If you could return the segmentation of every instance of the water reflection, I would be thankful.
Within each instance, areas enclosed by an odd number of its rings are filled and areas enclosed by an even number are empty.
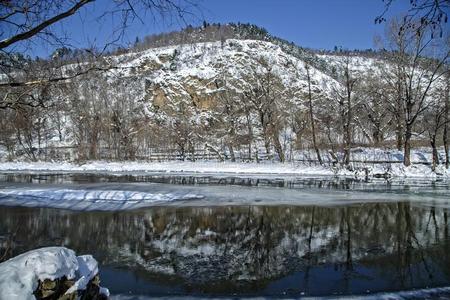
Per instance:
[[[235,176],[214,174],[216,175],[180,173],[135,173],[131,174],[121,173],[112,174],[88,173],[47,173],[43,172],[35,173],[0,172],[0,183],[60,184],[106,183],[131,183],[135,182],[150,183],[159,183],[179,185],[225,185],[255,187],[274,187],[294,189],[309,188],[348,190],[356,191],[361,190],[400,190],[407,191],[425,187],[430,189],[441,190],[450,188],[450,181],[441,179],[428,180],[402,179],[387,180],[373,179],[369,179],[365,180],[352,178],[332,177],[321,176],[317,177],[305,177],[266,175],[247,175]]]
[[[5,259],[32,248],[51,245],[65,245],[81,253],[92,253],[104,268],[103,283],[115,293],[127,293],[132,285],[133,292],[154,295],[178,294],[251,295],[320,295],[364,293],[450,285],[450,244],[448,210],[435,208],[416,207],[406,202],[394,203],[377,203],[338,207],[264,206],[210,207],[156,207],[151,209],[125,212],[72,212],[48,209],[12,208],[2,207],[0,211],[0,257]],[[128,279],[134,283],[123,285]]]

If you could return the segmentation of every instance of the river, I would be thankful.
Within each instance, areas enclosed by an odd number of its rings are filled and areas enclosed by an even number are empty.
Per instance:
[[[419,181],[397,182],[375,181],[370,182],[327,178],[234,177],[206,175],[154,174],[131,175],[3,173],[0,178],[0,254],[5,259],[35,248],[46,246],[66,246],[80,254],[91,253],[99,262],[102,285],[109,288],[113,296],[129,299],[140,296],[155,297],[251,297],[294,298],[305,296],[374,296],[393,295],[402,298],[419,298],[426,293],[427,297],[450,298],[450,193],[449,182],[423,182]],[[138,199],[125,197],[129,192],[138,193]],[[149,201],[148,195],[161,195],[154,201]]]

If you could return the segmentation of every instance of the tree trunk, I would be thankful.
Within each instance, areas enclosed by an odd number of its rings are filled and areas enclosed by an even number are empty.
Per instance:
[[[248,153],[249,161],[252,161],[252,148],[253,134],[253,130],[251,122],[250,113],[248,112],[246,112],[247,125],[248,133]]]
[[[445,153],[445,165],[447,169],[449,168],[450,164],[448,137],[449,116],[450,97],[450,81],[448,78],[447,80],[447,87],[446,92],[445,107],[444,120],[443,141]]]
[[[350,151],[352,138],[351,125],[352,117],[351,98],[351,93],[350,88],[348,88],[347,107],[347,126],[346,139],[347,137],[346,145],[346,149],[345,151],[346,155],[346,159],[345,163],[348,167],[349,166],[350,162]]]
[[[269,138],[267,137],[266,130],[264,130],[264,144],[266,152],[267,158],[270,159],[271,159],[270,142]]]
[[[396,102],[395,115],[396,126],[395,130],[396,134],[397,150],[401,151],[403,146],[404,140],[403,142],[404,130],[403,125],[405,120],[403,118],[403,112],[404,114],[403,107],[403,103],[402,99],[400,95],[401,91],[401,86],[398,87],[398,92],[399,94]]]
[[[448,146],[448,127],[446,124],[444,128],[443,139],[445,155],[445,167],[448,169],[450,165],[449,144]]]
[[[400,120],[397,120],[396,132],[397,150],[400,151],[402,150],[403,142],[403,134],[402,125],[400,124]]]
[[[379,147],[381,142],[381,135],[380,124],[376,124],[372,136],[374,144],[375,147]]]
[[[195,154],[195,146],[194,144],[190,142],[189,145],[190,150],[191,154],[191,161],[194,161],[192,162],[196,161]]]
[[[411,153],[411,145],[410,145],[412,134],[412,129],[410,124],[407,124],[406,126],[404,144],[404,158],[403,163],[405,166],[409,166],[411,165],[411,161],[410,157]]]
[[[339,103],[340,107],[340,114],[342,125],[342,134],[343,138],[342,145],[342,151],[344,155],[342,163],[347,166],[349,165],[349,156],[348,139],[347,135],[348,131],[347,126],[347,120],[344,105],[344,101],[340,101]]]
[[[281,143],[280,144],[278,133],[274,133],[274,134],[273,138],[275,151],[276,151],[279,157],[281,163],[285,162],[285,156]]]
[[[310,121],[312,134],[313,146],[316,153],[317,157],[318,160],[321,165],[323,164],[319,149],[318,148],[316,138],[315,124],[314,117],[312,101],[311,82],[309,67],[307,64],[305,67],[307,75],[308,85],[308,89],[309,107]]]
[[[343,110],[344,108],[343,116],[344,128],[343,126],[344,133],[343,131],[344,147],[344,164],[348,169],[350,166],[350,152],[352,137],[351,122],[352,124],[352,96],[353,86],[355,81],[351,77],[348,60],[345,71],[345,75],[346,93],[345,99],[342,100]]]
[[[89,158],[91,159],[95,159],[93,160],[97,159],[97,154],[96,156],[97,150],[96,152],[97,146],[95,139],[93,140],[92,140],[89,146]]]
[[[266,152],[267,158],[268,159],[270,160],[272,157],[271,158],[270,140],[269,123],[267,120],[268,118],[264,112],[260,111],[259,112],[259,116],[263,134],[264,144]]]
[[[230,142],[228,146],[230,153],[231,161],[234,162],[236,161],[234,150],[234,148],[232,144]]]
[[[185,144],[183,143],[179,143],[180,150],[179,148],[179,150],[182,162],[183,161],[185,161]]]
[[[436,145],[436,134],[433,134],[430,138],[430,142],[432,149],[432,170],[434,171],[436,170],[436,166],[439,164],[439,160],[438,153]]]
[[[344,155],[343,161],[344,165],[348,167],[350,164],[350,146],[351,142],[350,141],[351,138],[350,127],[348,116],[347,117],[346,121],[345,119],[344,130],[344,138],[343,136],[344,142],[344,147],[343,151]]]
[[[214,152],[217,156],[217,157],[222,163],[224,160],[224,159],[220,152],[216,149],[210,145],[206,144],[205,145],[205,149],[209,149],[207,150]]]

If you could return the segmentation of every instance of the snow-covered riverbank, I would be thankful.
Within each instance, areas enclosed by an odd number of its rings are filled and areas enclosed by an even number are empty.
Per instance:
[[[278,163],[274,162],[254,163],[212,162],[207,161],[187,162],[176,161],[158,162],[119,162],[93,161],[82,164],[51,162],[6,162],[0,163],[0,171],[37,171],[60,172],[105,173],[161,172],[223,174],[267,174],[301,176],[329,176],[352,177],[362,178],[367,177],[400,177],[432,179],[439,177],[449,177],[450,173],[443,165],[439,166],[434,173],[429,165],[417,164],[407,167],[400,164],[360,164],[351,171],[343,168],[313,165],[298,163]]]

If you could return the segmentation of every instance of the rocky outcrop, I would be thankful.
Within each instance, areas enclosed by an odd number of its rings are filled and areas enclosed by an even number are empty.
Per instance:
[[[99,300],[108,299],[109,293],[108,289],[100,287],[100,280],[98,274],[98,262],[90,255],[84,255],[76,256],[74,251],[64,247],[47,247],[29,251],[12,258],[0,264],[0,299],[14,299],[33,300],[37,299],[56,300],[70,300],[74,299],[89,300]]]
[[[85,288],[85,289],[72,291],[75,284],[75,280],[69,279],[65,276],[61,278],[53,280],[46,279],[42,281],[39,279],[38,287],[33,294],[37,300],[74,300],[78,299],[87,300],[107,300],[108,298],[102,291],[100,284],[100,279],[98,273],[89,281]]]

